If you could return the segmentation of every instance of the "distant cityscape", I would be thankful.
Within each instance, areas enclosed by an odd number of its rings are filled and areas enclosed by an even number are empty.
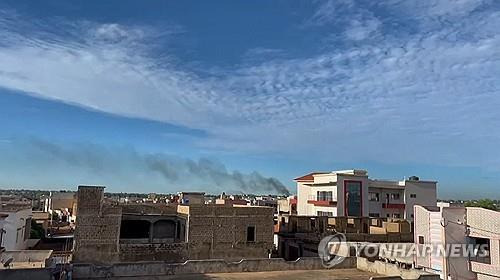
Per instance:
[[[500,275],[494,270],[499,268],[499,240],[500,223],[499,201],[486,199],[462,201],[436,199],[437,181],[423,180],[416,176],[400,181],[379,180],[370,178],[367,171],[354,169],[328,172],[313,172],[293,178],[298,188],[295,195],[213,194],[186,191],[170,194],[146,193],[110,193],[105,191],[105,186],[80,186],[75,190],[46,191],[42,190],[8,189],[0,190],[0,232],[1,258],[4,268],[0,273],[12,273],[29,267],[31,272],[42,277],[71,277],[75,279],[99,279],[104,268],[105,274],[144,278],[153,270],[155,277],[171,277],[168,275],[197,275],[208,272],[238,272],[280,270],[356,269],[365,275],[411,275],[410,279],[429,277],[457,279],[464,275],[481,279]],[[427,247],[432,252],[436,246],[454,246],[476,247],[473,254],[442,258],[430,253],[423,256],[412,248]],[[214,266],[219,259],[229,262],[240,262],[238,266]],[[341,241],[337,247],[326,246],[324,242],[336,238]],[[168,269],[157,270],[154,264],[159,261],[168,265]],[[366,252],[367,246],[376,252],[373,256]],[[133,265],[138,262],[143,266]]]

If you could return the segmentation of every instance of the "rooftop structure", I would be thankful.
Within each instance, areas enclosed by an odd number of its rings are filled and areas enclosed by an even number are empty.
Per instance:
[[[439,273],[443,279],[480,279],[500,279],[500,212],[476,207],[429,207],[415,206],[415,241],[419,246],[439,244],[443,246],[448,246],[453,244],[478,245],[483,245],[489,252],[489,256],[481,256],[473,255],[460,257],[456,256],[452,257],[429,255],[422,257],[416,259],[416,265],[432,272]]]
[[[107,202],[104,197],[104,187],[94,187],[80,186],[78,192],[78,216],[75,233],[74,262],[112,262],[158,260],[169,262],[177,262],[189,259],[217,259],[238,260],[245,257],[267,257],[273,245],[273,209],[268,207],[254,207],[193,203],[193,196],[203,195],[199,193],[180,193],[181,198],[190,198],[189,204],[179,205],[151,204],[123,204]]]
[[[297,188],[297,215],[316,216],[362,216],[396,218],[401,218],[413,221],[413,205],[423,205],[436,206],[436,181],[424,181],[415,176],[401,181],[378,180],[369,178],[367,171],[354,169],[329,172],[315,172],[296,178]]]

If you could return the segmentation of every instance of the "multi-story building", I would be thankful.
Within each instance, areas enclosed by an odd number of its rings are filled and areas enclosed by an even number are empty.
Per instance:
[[[189,198],[184,194],[181,199],[189,200],[189,203],[168,205],[156,203],[129,203],[123,204],[107,201],[104,196],[104,187],[92,186],[80,186],[78,190],[78,217],[76,225],[73,262],[101,262],[105,263],[156,260],[154,261],[179,262],[191,259],[215,259],[238,260],[245,258],[259,258],[268,257],[273,247],[273,208],[256,206],[204,204],[191,193]]]
[[[0,220],[1,227],[0,231],[1,241],[0,246],[8,250],[25,250],[28,246],[28,240],[30,236],[32,214],[31,201],[13,196],[2,196],[0,199]]]
[[[451,256],[444,254],[428,254],[415,258],[416,266],[432,272],[440,274],[442,279],[500,279],[500,212],[476,207],[431,207],[415,206],[415,224],[414,241],[420,246],[429,245],[434,247],[438,246],[449,247],[455,244],[463,246],[462,248],[470,248],[469,246],[483,245],[489,253],[485,255],[477,254],[477,249],[460,251],[458,256]]]
[[[294,179],[297,183],[297,215],[316,216],[361,216],[399,218],[413,220],[413,205],[436,206],[436,181],[422,181],[417,177],[413,176],[406,180],[399,181],[377,180],[369,178],[366,170],[343,170],[341,171],[311,173]]]

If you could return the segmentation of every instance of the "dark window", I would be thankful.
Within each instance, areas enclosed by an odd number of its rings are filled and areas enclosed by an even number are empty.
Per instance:
[[[468,244],[474,246],[474,250],[471,256],[469,256],[471,261],[487,264],[491,264],[490,244],[490,240],[486,238],[481,238],[469,237],[468,240]]]
[[[424,244],[424,236],[418,236],[418,244]]]
[[[247,229],[247,242],[255,242],[255,226],[248,226]]]
[[[378,213],[369,213],[369,216],[372,217],[380,217],[380,214]]]
[[[317,212],[317,216],[324,216],[333,217],[333,213],[332,212],[318,211]]]
[[[359,181],[345,181],[345,196],[344,207],[345,207],[344,211],[345,216],[362,216],[362,210],[361,212],[362,206],[361,201],[362,183]]]
[[[415,194],[410,194],[410,198],[415,198],[418,196]]]
[[[320,201],[332,201],[333,199],[332,195],[332,191],[317,191],[317,200]]]
[[[122,220],[120,230],[120,238],[127,239],[138,239],[149,238],[150,230],[150,223],[149,221],[139,220]]]
[[[379,193],[370,192],[369,195],[369,200],[372,201],[379,201],[380,197],[379,199]]]
[[[400,199],[400,194],[398,193],[392,193],[391,195],[391,199],[397,200]]]

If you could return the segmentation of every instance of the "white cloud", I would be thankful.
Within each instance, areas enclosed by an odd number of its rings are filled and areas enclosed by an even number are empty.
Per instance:
[[[350,0],[340,3],[329,2],[313,16],[313,24],[328,24],[346,11],[355,13],[342,30],[346,41],[355,40],[361,44],[326,50],[323,54],[301,59],[269,59],[261,63],[247,64],[213,74],[207,70],[205,75],[193,73],[166,59],[157,62],[143,39],[154,31],[114,24],[94,25],[81,44],[54,35],[51,41],[20,35],[10,23],[0,22],[0,38],[9,38],[11,45],[0,45],[0,86],[116,114],[156,120],[208,130],[213,137],[198,143],[201,147],[214,149],[245,150],[303,155],[312,153],[324,158],[377,160],[388,162],[401,161],[433,163],[492,165],[500,167],[500,159],[489,152],[500,138],[496,126],[500,121],[496,111],[500,104],[500,83],[497,76],[500,71],[500,34],[496,31],[500,23],[500,13],[492,10],[468,15],[459,22],[436,25],[430,28],[428,24],[441,24],[431,20],[409,37],[385,36],[381,41],[385,22]],[[433,7],[440,12],[429,12],[427,6],[414,12],[432,17],[436,14],[451,14],[454,9],[444,12],[444,7]],[[421,14],[417,20],[425,21]]]

